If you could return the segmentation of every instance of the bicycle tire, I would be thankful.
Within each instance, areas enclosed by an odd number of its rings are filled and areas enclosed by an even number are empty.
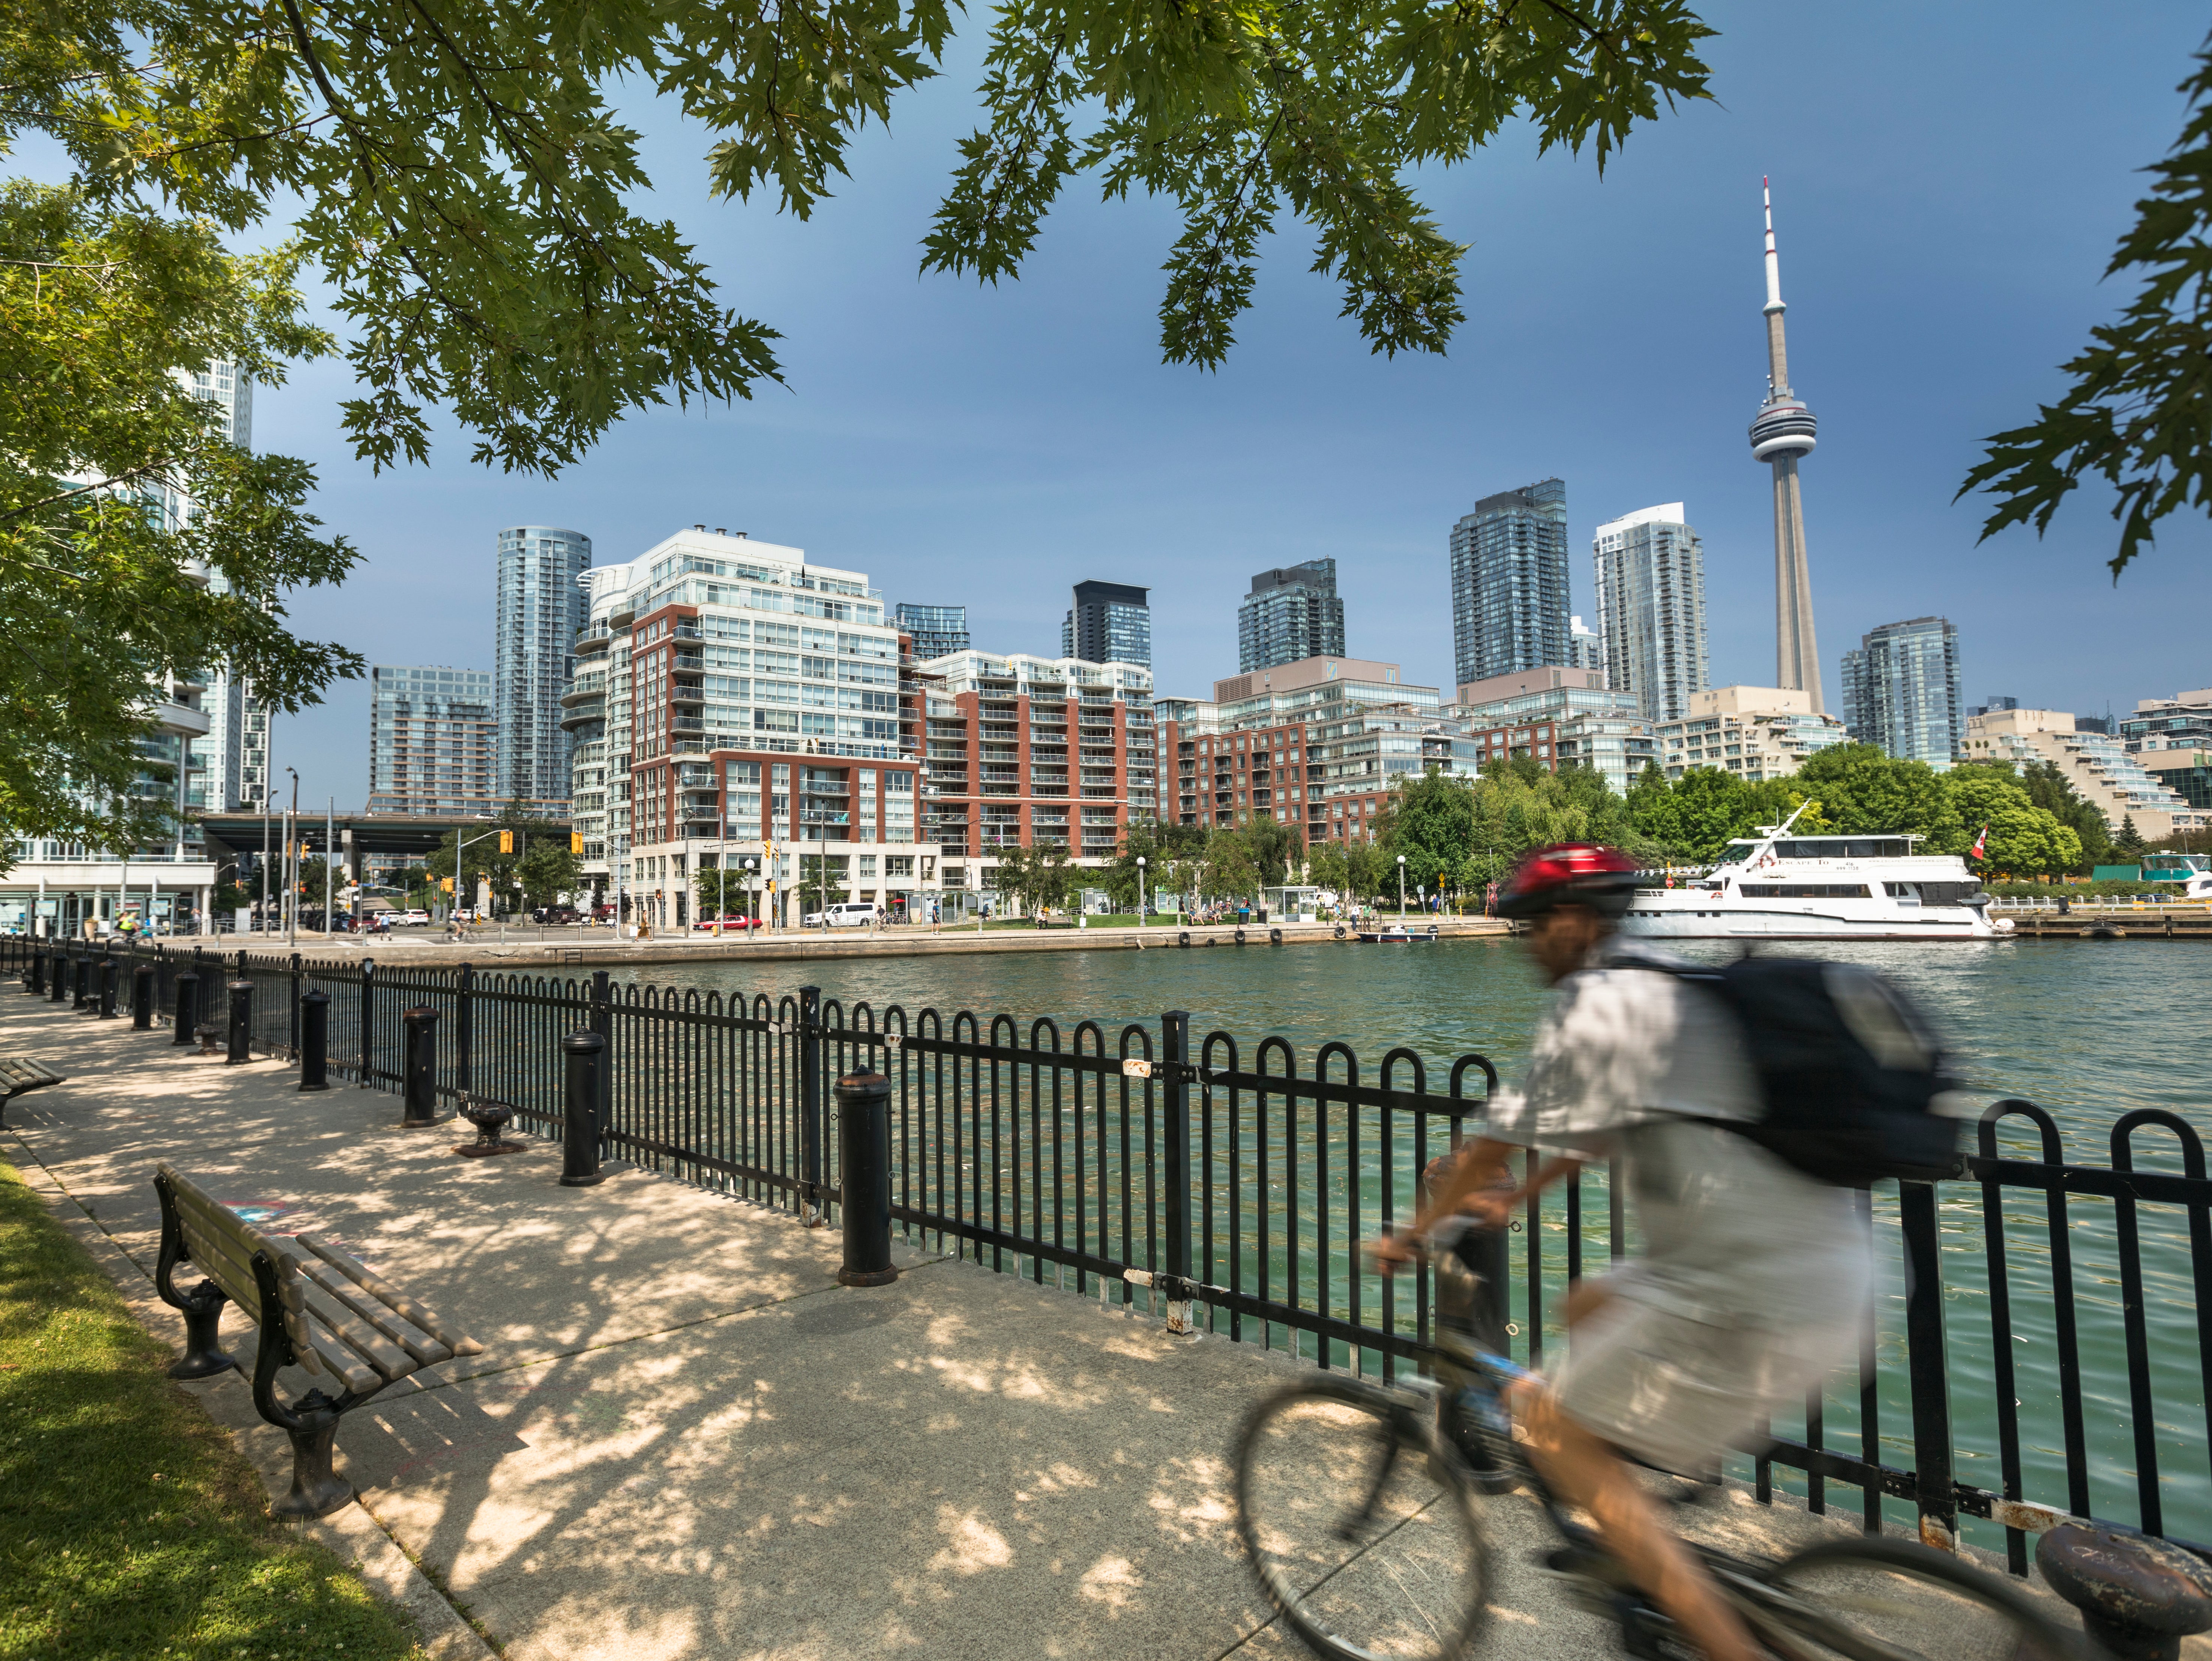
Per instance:
[[[1790,1597],[1787,1606],[1740,1603],[1763,1642],[1784,1661],[1903,1661],[1905,1657],[1942,1661],[2082,1661],[2087,1652],[2079,1633],[2062,1625],[2020,1586],[1917,1542],[1876,1536],[1825,1542],[1759,1571],[1757,1581]]]
[[[1456,1448],[1438,1434],[1434,1411],[1359,1380],[1323,1376],[1271,1393],[1247,1415],[1235,1448],[1236,1531],[1270,1604],[1310,1650],[1328,1661],[1458,1661],[1476,1640],[1486,1619],[1492,1560],[1480,1495]],[[1304,1442],[1292,1442],[1292,1418],[1313,1421],[1351,1449],[1367,1447],[1372,1458],[1356,1484],[1347,1486],[1342,1459],[1306,1455]],[[1356,1542],[1340,1532],[1354,1518],[1367,1533]],[[1274,1504],[1278,1487],[1292,1489],[1287,1510]],[[1346,1497],[1371,1482],[1366,1507]]]

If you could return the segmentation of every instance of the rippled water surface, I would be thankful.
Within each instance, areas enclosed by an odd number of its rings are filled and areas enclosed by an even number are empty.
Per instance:
[[[1431,1087],[1440,1087],[1452,1057],[1479,1050],[1513,1077],[1546,993],[1516,944],[1484,939],[1400,948],[1332,945],[1011,953],[936,958],[708,964],[652,975],[732,993],[783,995],[811,983],[842,1001],[936,1009],[1156,1025],[1163,1010],[1189,1010],[1194,1041],[1217,1028],[1245,1044],[1272,1033],[1291,1039],[1306,1071],[1319,1043],[1340,1039],[1358,1053],[1366,1082],[1386,1050],[1407,1045],[1429,1062]],[[1870,943],[1825,949],[1892,974],[1924,1006],[1954,1045],[1972,1091],[1984,1098],[2025,1098],[2055,1116],[2070,1162],[2108,1165],[2112,1125],[2132,1109],[2165,1108],[2201,1130],[2208,1127],[2206,1011],[2212,952],[2194,943],[2140,942]],[[2212,1540],[2212,1482],[2197,1303],[2185,1211],[2148,1204],[2138,1208],[2161,1501],[2166,1533]],[[2138,1520],[2138,1469],[2122,1328],[2118,1219],[2112,1202],[2076,1196],[2067,1202],[2081,1348],[2091,1509],[2098,1515]],[[2040,1196],[2014,1189],[2004,1201],[2026,1498],[2067,1505],[2047,1220]],[[1947,1329],[1960,1479],[2000,1488],[1983,1194],[1963,1182],[1942,1189]],[[1876,1195],[1876,1248],[1887,1275],[1879,1319],[1884,1461],[1913,1465],[1902,1347],[1903,1305],[1893,1189]],[[1841,1379],[1827,1396],[1829,1444],[1859,1452],[1856,1385]],[[2135,1137],[2136,1165],[2179,1171],[2172,1135],[2152,1129]],[[1583,1208],[1591,1262],[1605,1260],[1602,1181]],[[2008,1133],[2006,1153],[2039,1158],[2031,1139]],[[1565,1232],[1564,1211],[1555,1206],[1543,1221],[1547,1237]],[[1832,1501],[1856,1508],[1857,1493],[1831,1485]]]

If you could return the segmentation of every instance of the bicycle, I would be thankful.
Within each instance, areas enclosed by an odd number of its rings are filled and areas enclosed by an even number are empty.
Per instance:
[[[1484,1519],[1486,1496],[1521,1488],[1534,1500],[1564,1544],[1543,1562],[1568,1601],[1613,1621],[1626,1652],[1644,1661],[1698,1661],[1701,1655],[1638,1588],[1597,1536],[1555,1499],[1514,1437],[1504,1394],[1532,1373],[1444,1323],[1448,1275],[1470,1305],[1474,1278],[1434,1238],[1426,1250],[1438,1275],[1438,1342],[1416,1357],[1430,1372],[1389,1385],[1333,1373],[1313,1377],[1262,1399],[1248,1416],[1236,1447],[1236,1529],[1271,1604],[1311,1650],[1331,1661],[1456,1661],[1482,1637],[1495,1590],[1493,1555]],[[1749,1561],[1689,1541],[1725,1598],[1778,1661],[2081,1661],[2082,1643],[2011,1584],[1914,1541],[1865,1536],[1826,1541],[1777,1561]]]

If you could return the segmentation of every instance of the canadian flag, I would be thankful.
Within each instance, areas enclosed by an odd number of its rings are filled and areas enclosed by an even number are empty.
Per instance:
[[[1985,823],[1971,849],[1972,856],[1978,860],[1986,859],[1986,843],[1989,828]]]

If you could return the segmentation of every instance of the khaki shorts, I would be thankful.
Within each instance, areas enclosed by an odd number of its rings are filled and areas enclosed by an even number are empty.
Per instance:
[[[1856,1327],[1842,1323],[1784,1332],[1763,1328],[1711,1325],[1641,1301],[1626,1288],[1577,1326],[1569,1341],[1566,1362],[1552,1373],[1551,1384],[1561,1407],[1577,1423],[1643,1461],[1671,1471],[1701,1479],[1717,1475],[1723,1452],[1752,1439],[1762,1418],[1802,1415],[1807,1390],[1854,1353]]]

